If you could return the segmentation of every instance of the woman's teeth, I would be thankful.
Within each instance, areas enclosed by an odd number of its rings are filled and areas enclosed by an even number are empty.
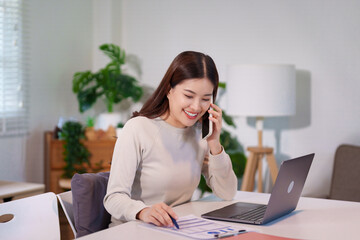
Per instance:
[[[190,116],[190,117],[194,117],[198,115],[197,113],[191,113],[185,110],[184,110],[186,114]]]

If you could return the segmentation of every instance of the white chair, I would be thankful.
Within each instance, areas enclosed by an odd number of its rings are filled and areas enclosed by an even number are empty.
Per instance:
[[[71,228],[73,232],[74,236],[75,239],[76,237],[77,232],[75,228],[75,224],[73,212],[73,208],[72,193],[71,191],[66,191],[68,192],[65,192],[58,194],[57,195],[58,198],[62,208],[65,214]]]
[[[60,230],[58,210],[57,199],[55,194],[51,192],[47,193],[41,194],[29,197],[0,204],[0,216],[8,215],[13,215],[13,218],[8,218],[7,221],[0,223],[1,240],[14,239],[53,239],[60,240]]]

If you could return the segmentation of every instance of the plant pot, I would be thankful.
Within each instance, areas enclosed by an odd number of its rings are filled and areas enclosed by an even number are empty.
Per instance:
[[[111,124],[115,129],[117,125],[120,121],[121,123],[121,114],[119,113],[102,113],[97,117],[96,126],[95,128],[98,129],[103,129],[101,130],[107,131],[107,130]]]
[[[118,139],[123,129],[121,128],[116,128],[116,136]]]

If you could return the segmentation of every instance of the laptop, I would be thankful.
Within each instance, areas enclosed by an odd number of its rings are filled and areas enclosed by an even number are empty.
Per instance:
[[[267,205],[241,202],[237,202],[222,208],[203,214],[202,217],[208,219],[228,221],[242,223],[261,225],[267,223],[290,213],[296,208],[312,162],[315,154],[311,154],[289,160],[283,161],[280,167],[277,178]]]

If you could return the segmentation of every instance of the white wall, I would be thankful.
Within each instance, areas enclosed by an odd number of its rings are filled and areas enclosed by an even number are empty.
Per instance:
[[[217,64],[221,80],[226,82],[226,65],[237,63],[288,63],[295,64],[297,69],[297,115],[290,118],[265,119],[264,145],[275,147],[277,162],[314,151],[316,155],[304,192],[305,195],[319,196],[328,194],[334,155],[337,146],[343,143],[360,144],[360,106],[359,82],[360,68],[360,34],[358,30],[360,2],[355,0],[351,1],[310,1],[269,1],[265,0],[245,1],[232,0],[224,1],[192,0],[174,1],[155,0],[151,1],[131,0],[124,0],[121,14],[122,18],[122,42],[127,51],[136,54],[141,58],[143,66],[143,82],[155,86],[159,83],[168,66],[174,57],[183,50],[193,50],[202,51],[212,56]],[[245,147],[258,144],[253,119],[238,118],[236,122],[238,126],[235,132],[241,142]],[[221,106],[226,109],[226,101],[222,101]]]
[[[67,117],[73,116],[80,119],[76,98],[72,91],[72,76],[76,71],[92,69],[92,1],[82,0],[73,1],[69,0],[62,1],[52,0],[30,0],[25,3],[25,13],[29,48],[25,50],[28,54],[28,67],[30,86],[30,104],[29,135],[25,137],[16,137],[0,139],[0,179],[22,181],[43,182],[44,159],[44,143],[43,136],[45,130],[53,130],[60,116]]]
[[[85,0],[75,1],[68,0],[64,1],[51,0],[51,1],[32,0],[29,4],[30,26],[30,82],[31,86],[30,93],[30,134],[27,139],[27,159],[26,164],[27,180],[32,181],[43,181],[43,168],[44,142],[43,135],[45,130],[53,130],[58,121],[59,117],[78,117],[78,107],[76,98],[72,91],[72,77],[75,72],[85,70],[91,69],[92,59],[92,7],[91,2]]]
[[[193,50],[202,51],[212,56],[217,64],[221,80],[226,82],[226,65],[236,63],[291,63],[297,66],[297,115],[290,118],[265,119],[264,145],[275,147],[278,162],[293,157],[315,151],[316,155],[305,190],[305,195],[320,196],[328,193],[335,149],[340,143],[348,143],[360,145],[360,107],[359,82],[360,68],[360,34],[358,30],[360,2],[355,0],[284,1],[280,0],[269,1],[211,0],[184,1],[142,0],[107,1],[103,3],[111,6],[111,37],[114,43],[120,43],[128,53],[136,54],[142,61],[142,82],[156,87],[171,61],[182,50]],[[21,180],[43,182],[43,132],[54,128],[60,116],[83,118],[87,115],[79,115],[76,97],[71,91],[72,74],[77,71],[91,69],[94,63],[92,59],[95,32],[101,30],[94,20],[101,9],[93,9],[97,1],[75,0],[29,0],[28,7],[30,40],[30,83],[30,134],[25,138],[0,139],[0,179]],[[257,142],[253,119],[237,118],[236,122],[238,126],[235,132],[244,147],[255,145]],[[226,109],[226,101],[222,100],[220,106]]]

